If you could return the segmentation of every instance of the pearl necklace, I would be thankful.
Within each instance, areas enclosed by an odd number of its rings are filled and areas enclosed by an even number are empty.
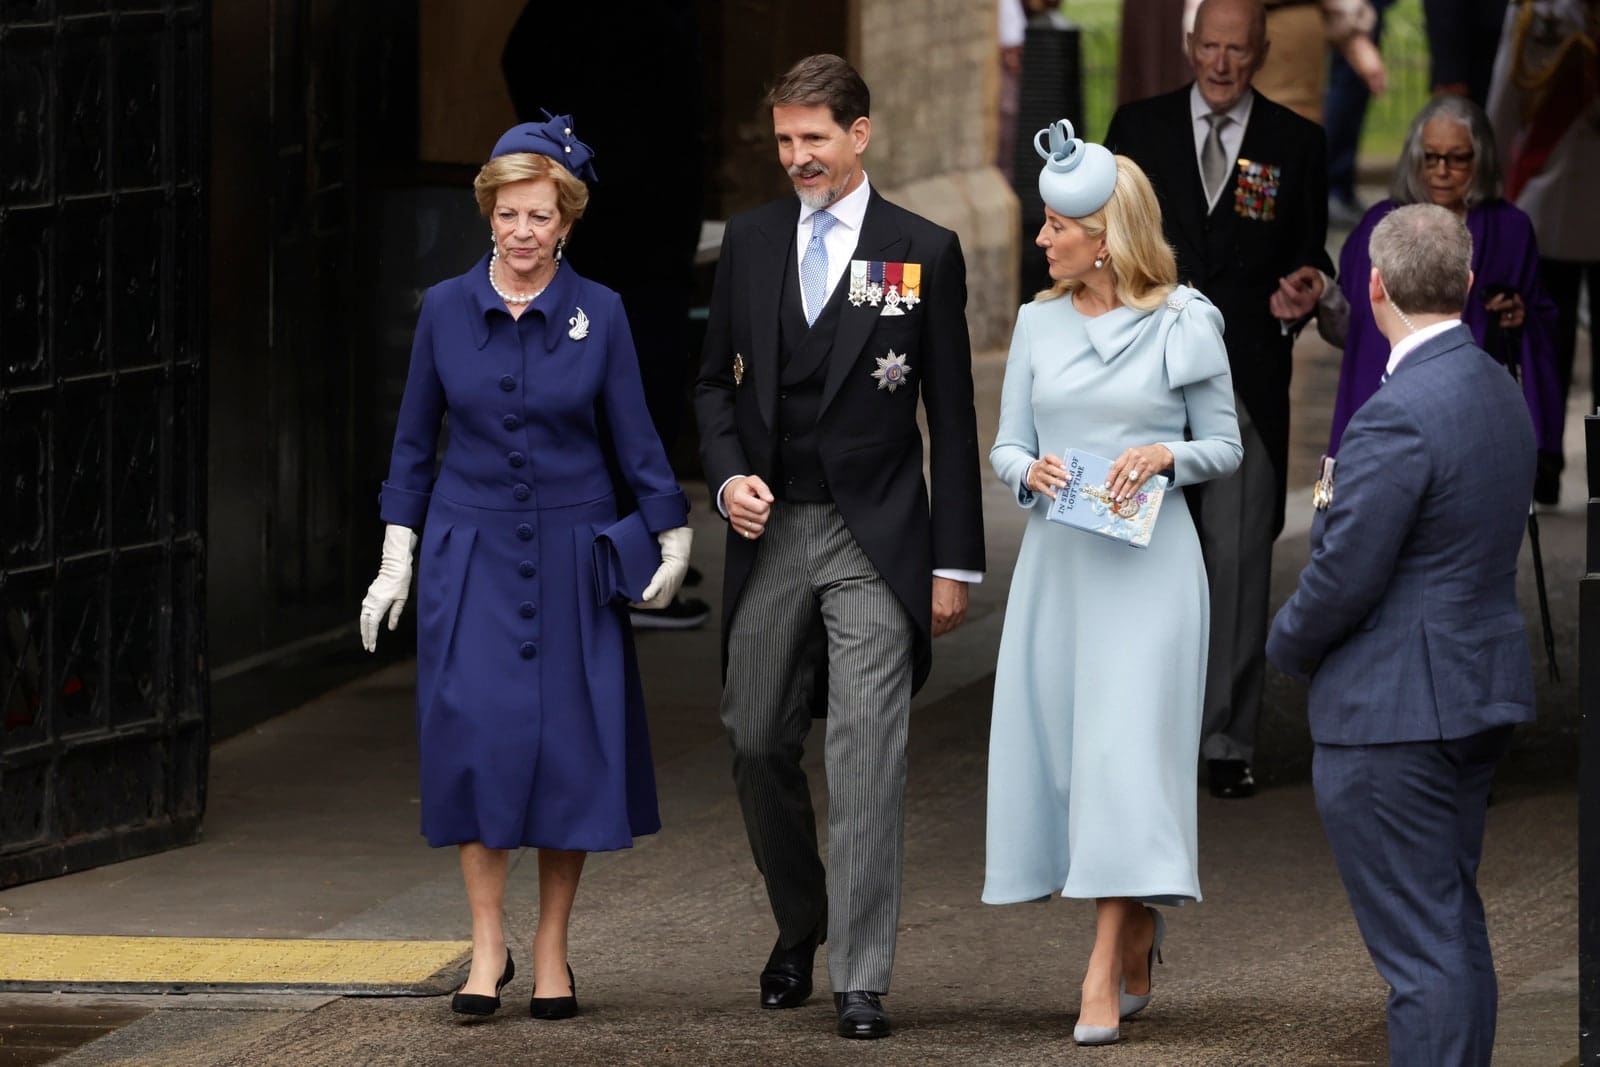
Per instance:
[[[524,304],[533,301],[547,288],[549,283],[530,294],[524,295],[513,295],[501,289],[497,283],[495,274],[498,257],[498,247],[491,254],[491,259],[489,265],[489,280],[492,288],[502,300],[510,304]]]

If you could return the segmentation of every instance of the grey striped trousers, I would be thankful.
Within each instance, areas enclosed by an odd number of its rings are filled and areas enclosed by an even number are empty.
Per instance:
[[[729,633],[729,661],[720,713],[734,750],[733,773],[755,862],[763,875],[783,945],[794,946],[825,924],[830,974],[834,990],[889,991],[901,888],[907,738],[912,681],[913,624],[908,614],[857,544],[833,505],[777,502],[774,508]],[[811,721],[808,642],[819,614],[826,631],[829,670],[825,762],[829,793],[828,864],[824,874],[808,782],[800,762]]]

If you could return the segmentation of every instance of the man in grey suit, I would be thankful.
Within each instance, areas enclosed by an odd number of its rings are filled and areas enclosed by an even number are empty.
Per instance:
[[[1476,346],[1459,317],[1471,283],[1471,238],[1457,216],[1435,205],[1397,209],[1372,232],[1369,295],[1378,326],[1393,346],[1383,387],[1356,412],[1341,443],[1336,469],[1318,485],[1310,562],[1272,626],[1267,648],[1270,660],[1289,675],[1309,679],[1314,787],[1318,808],[1362,935],[1379,972],[1389,984],[1388,1023],[1391,1063],[1415,1067],[1489,1064],[1493,1046],[1497,992],[1484,911],[1476,886],[1489,787],[1495,766],[1510,747],[1512,725],[1534,718],[1531,666],[1524,623],[1515,598],[1516,567],[1535,472],[1535,445],[1526,403],[1507,371]]]
[[[825,938],[841,1037],[881,1038],[890,1031],[879,997],[889,989],[900,895],[906,746],[911,696],[929,674],[931,639],[961,624],[969,582],[981,579],[984,551],[964,266],[957,235],[882,199],[861,165],[871,134],[868,87],[843,58],[821,54],[799,61],[768,94],[779,157],[797,194],[731,218],[722,244],[695,398],[705,473],[720,512],[729,520],[724,587],[722,718],[734,750],[734,777],[754,858],[765,880],[779,935],[759,980],[763,1008],[796,1008],[810,995],[815,948]],[[816,696],[824,696],[828,712],[825,761],[830,800],[827,868],[820,860],[809,786],[800,761]],[[924,481],[919,402],[929,428],[931,489]],[[822,632],[827,680],[819,686],[815,634]]]

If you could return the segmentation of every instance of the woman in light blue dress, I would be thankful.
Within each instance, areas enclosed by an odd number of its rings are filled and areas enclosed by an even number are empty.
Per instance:
[[[1096,940],[1085,974],[1076,1038],[1082,1045],[1115,1042],[1120,1021],[1149,1003],[1150,971],[1165,924],[1151,904],[1198,900],[1196,781],[1209,619],[1207,583],[1200,546],[1180,487],[1228,475],[1242,455],[1220,313],[1200,292],[1176,284],[1175,258],[1163,239],[1159,207],[1145,174],[1130,160],[1073,138],[1070,124],[1055,124],[1040,183],[1047,214],[1036,243],[1045,249],[1054,286],[1021,308],[1005,373],[999,431],[989,459],[1029,515],[1010,591],[997,668],[990,746],[985,903],[1034,901],[1055,894],[1096,900]],[[1045,520],[1051,499],[1070,479],[1062,458],[1072,448],[1112,459],[1106,489],[1124,499],[1156,473],[1172,481],[1145,550]]]

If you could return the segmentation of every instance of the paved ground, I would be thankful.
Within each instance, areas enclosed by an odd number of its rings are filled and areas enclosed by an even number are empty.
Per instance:
[[[1080,901],[993,908],[980,905],[985,754],[992,667],[1021,518],[998,485],[989,486],[990,578],[975,592],[969,624],[937,645],[938,666],[913,715],[903,928],[892,997],[896,1037],[870,1046],[834,1039],[826,996],[795,1012],[756,1010],[753,980],[774,934],[738,817],[717,717],[715,630],[640,637],[666,829],[629,852],[591,858],[574,923],[573,958],[584,1015],[565,1023],[537,1023],[526,1016],[527,972],[507,989],[507,1010],[485,1024],[457,1025],[444,999],[345,999],[264,996],[135,998],[45,995],[0,997],[0,1065],[45,1062],[84,1037],[110,1032],[56,1061],[65,1065],[570,1063],[575,1064],[1044,1064],[1048,1063],[1350,1065],[1386,1062],[1382,988],[1362,948],[1311,806],[1302,692],[1274,675],[1259,760],[1268,787],[1251,802],[1200,800],[1203,903],[1174,913],[1155,1003],[1115,1049],[1079,1050],[1070,1040],[1077,985],[1092,937],[1092,908]],[[14,889],[0,897],[0,932],[465,938],[469,925],[453,851],[429,851],[418,836],[410,667],[392,666],[217,747],[204,842],[190,848]],[[1582,485],[1571,481],[1563,508],[1541,517],[1565,683],[1541,688],[1542,722],[1523,734],[1497,785],[1482,876],[1503,991],[1497,1065],[1552,1067],[1577,1062],[1576,594],[1583,542]],[[519,962],[526,959],[537,897],[533,862],[519,856],[508,905]],[[1275,557],[1275,602],[1284,599],[1306,557],[1304,492]],[[1301,342],[1297,404],[1326,403],[1329,352],[1312,339]],[[980,424],[993,434],[1002,356],[980,358]],[[700,593],[715,602],[720,541],[706,525],[695,558],[710,577]],[[1295,469],[1308,470],[1320,430],[1303,428]],[[1535,620],[1531,577],[1525,573],[1524,609]]]

